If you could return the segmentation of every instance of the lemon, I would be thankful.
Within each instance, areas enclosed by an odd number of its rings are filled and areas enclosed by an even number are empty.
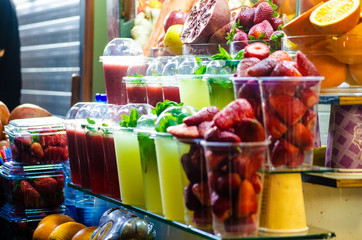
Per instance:
[[[183,27],[183,25],[181,24],[176,24],[169,27],[165,35],[164,42],[164,46],[167,47],[169,52],[176,55],[181,55],[182,53],[182,48],[183,44],[180,37]]]
[[[359,20],[360,16],[360,0],[331,0],[324,3],[317,8],[311,13],[310,17],[310,21],[318,31],[322,33],[329,34],[343,34],[349,31],[356,26]]]
[[[52,231],[60,225],[66,222],[74,222],[76,221],[72,218],[66,215],[60,214],[53,214],[47,216],[40,221],[38,225],[33,234],[33,240],[47,240]]]
[[[48,238],[48,240],[71,240],[73,237],[75,235],[81,230],[87,227],[83,225],[83,224],[75,222],[68,222],[64,223],[55,228],[51,233]]]

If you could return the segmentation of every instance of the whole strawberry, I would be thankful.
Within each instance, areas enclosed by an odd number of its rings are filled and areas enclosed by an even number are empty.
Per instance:
[[[20,183],[20,188],[24,198],[24,203],[25,207],[38,207],[39,203],[40,194],[39,193],[28,181],[24,180],[23,179]]]
[[[252,36],[256,39],[270,39],[270,38],[274,31],[273,28],[270,23],[266,20],[262,21],[262,22],[255,25],[249,30],[248,35]]]
[[[44,194],[50,194],[54,193],[54,192],[58,186],[58,183],[54,178],[50,177],[43,177],[35,180],[34,185],[35,188],[39,193]]]
[[[249,9],[241,10],[236,19],[236,23],[237,21],[240,27],[241,26],[245,29],[250,29],[254,24],[254,20],[255,12],[256,8],[247,8]]]
[[[257,24],[265,20],[269,21],[270,20],[273,18],[273,12],[274,12],[273,8],[270,4],[266,2],[262,2],[256,7],[254,19],[254,24]]]

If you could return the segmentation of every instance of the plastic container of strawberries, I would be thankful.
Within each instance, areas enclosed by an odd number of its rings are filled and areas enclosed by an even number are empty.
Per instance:
[[[21,166],[14,162],[8,162],[3,165],[0,175],[2,186],[4,193],[4,199],[5,205],[9,205],[13,210],[15,212],[19,212],[21,213],[25,211],[42,212],[46,210],[58,209],[64,203],[64,176],[61,164],[55,165],[27,166]]]
[[[66,133],[63,119],[54,116],[50,117],[34,118],[12,120],[5,128],[5,132],[9,137],[12,155],[13,160],[24,165],[55,164],[64,162],[69,159],[68,152],[68,147]]]

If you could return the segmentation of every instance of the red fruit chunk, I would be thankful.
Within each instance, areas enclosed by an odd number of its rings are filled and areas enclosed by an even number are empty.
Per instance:
[[[246,99],[241,98],[235,100],[227,105],[224,109],[214,116],[214,121],[216,126],[221,129],[227,129],[231,127],[242,120],[244,118],[254,118],[254,112],[250,104]]]
[[[252,214],[257,212],[257,207],[258,207],[256,195],[254,188],[251,182],[246,179],[242,181],[239,191],[238,200],[237,211],[237,215],[240,217],[246,217]]]
[[[274,17],[270,19],[269,22],[273,28],[274,31],[277,31],[280,25],[281,26],[283,24],[283,20],[282,19],[277,17]]]
[[[239,136],[229,131],[224,131],[217,129],[219,128],[213,127],[215,128],[212,128],[204,134],[206,135],[204,136],[207,141],[224,142],[241,142],[241,140]]]
[[[60,191],[63,191],[64,185],[65,187],[64,176],[58,176],[53,178],[57,181],[58,185],[57,189]]]
[[[320,74],[319,72],[315,66],[302,52],[298,51],[297,50],[296,56],[296,60],[297,68],[302,75],[305,76],[320,76]]]
[[[306,127],[308,130],[312,130],[316,124],[317,122],[317,115],[312,109],[308,109],[305,114],[304,114],[302,118],[302,122]]]
[[[215,170],[208,172],[208,179],[210,187],[210,190],[214,190],[218,188],[218,180],[219,176],[223,175],[224,174],[226,173],[222,173],[216,170]]]
[[[278,114],[283,120],[286,124],[293,125],[299,121],[307,110],[302,101],[301,101],[297,98],[292,97],[288,95],[277,95],[275,96],[270,96],[269,99],[271,106],[275,109]]]
[[[260,178],[261,177],[257,174],[253,174],[250,179],[250,181],[252,184],[254,188],[256,194],[259,194],[262,190],[262,186]]]
[[[183,122],[188,126],[196,126],[205,121],[211,121],[215,115],[219,112],[219,109],[215,106],[209,106],[211,107],[206,107],[202,108],[199,112],[194,115],[192,115],[183,119]]]
[[[293,97],[295,94],[296,87],[299,83],[301,81],[297,80],[291,80],[281,81],[275,80],[277,81],[271,81],[264,84],[266,90],[272,95],[276,95],[283,94],[288,95]]]
[[[251,162],[249,158],[246,154],[238,153],[240,154],[235,155],[232,160],[232,164],[233,172],[237,173],[238,174],[244,179],[246,178],[250,178],[253,173],[255,172],[253,168],[251,168]]]
[[[245,217],[241,217],[235,218],[237,217],[232,217],[226,220],[225,220],[224,224],[225,226],[225,230],[228,232],[237,232],[238,234],[245,235],[243,234],[248,235],[256,231],[257,231],[258,224],[257,226],[256,214],[252,214],[252,215]]]
[[[245,58],[239,62],[239,63],[237,67],[237,76],[242,77],[246,77],[251,76],[248,73],[248,69],[253,66],[259,62],[260,62],[260,59],[255,57],[248,57],[250,58]]]
[[[39,162],[40,161],[36,158],[32,156],[31,156],[30,152],[26,151],[25,151],[21,153],[19,161],[24,163],[25,165],[29,165],[38,164]]]
[[[212,152],[214,151],[208,150],[207,150],[205,154],[206,161],[208,162],[209,170],[210,171],[219,169],[219,168],[228,158],[228,154],[226,153]]]
[[[210,196],[209,192],[208,183],[206,182],[201,182],[199,183],[195,183],[192,187],[192,191],[193,193],[198,199],[201,203],[203,205],[210,205]]]
[[[302,123],[296,123],[294,126],[290,127],[286,135],[288,141],[293,144],[299,147],[300,149],[305,150],[310,150],[313,148],[314,144],[314,135],[313,131],[308,130]]]
[[[244,58],[249,58],[253,57],[257,58],[261,60],[268,57],[270,52],[270,48],[265,44],[260,42],[256,42],[251,44],[250,44],[244,48]]]
[[[185,187],[184,191],[185,207],[192,211],[197,209],[201,207],[202,207],[201,203],[198,199],[194,194],[192,190],[192,188],[193,184],[191,183]]]
[[[58,181],[51,177],[41,177],[43,178],[39,178],[34,181],[34,186],[37,191],[42,194],[52,194],[58,187]]]
[[[303,151],[299,151],[298,155],[295,158],[289,159],[288,163],[287,161],[287,166],[293,168],[291,167],[296,167],[302,165],[304,161],[304,153]]]
[[[273,52],[269,57],[269,58],[273,58],[277,60],[279,62],[281,62],[285,60],[286,61],[292,61],[292,59],[285,51],[280,50]]]
[[[291,61],[287,61],[283,60],[285,61],[278,62],[276,66],[275,66],[273,70],[270,74],[270,76],[282,76],[299,77],[303,75],[297,70],[297,68],[295,67],[295,63]]]
[[[273,18],[273,13],[274,11],[272,7],[269,3],[265,2],[262,2],[256,7],[254,19],[254,24],[257,24],[265,20],[269,21],[270,20]]]
[[[205,138],[205,134],[213,127],[214,123],[213,121],[205,121],[201,123],[200,123],[197,128],[200,136],[201,138]]]
[[[272,163],[275,167],[287,164],[288,162],[293,161],[293,159],[298,157],[299,151],[299,149],[284,139],[280,139],[275,142],[272,152],[271,157],[271,159]]]
[[[20,183],[20,189],[23,195],[24,199],[24,203],[25,207],[38,207],[39,203],[40,194],[38,192],[28,181],[24,180],[23,179]]]
[[[306,106],[307,108],[311,108],[312,107],[316,104],[317,104],[319,100],[318,96],[312,89],[308,88],[309,89],[306,89],[299,94],[298,95],[301,100]]]
[[[181,124],[173,126],[169,126],[166,131],[176,137],[181,138],[197,138],[199,137],[199,133],[197,127],[195,126],[188,126],[184,123]]]
[[[238,44],[239,50],[240,50],[244,48],[248,45],[248,43],[249,39],[247,34],[243,31],[241,30],[237,30],[234,37],[233,41],[235,42],[236,41],[245,41],[242,43],[238,43],[239,45]]]
[[[61,157],[62,160],[66,160],[70,157],[69,156],[68,146],[65,146],[63,150],[63,153]]]
[[[17,148],[19,151],[23,151],[28,149],[32,142],[32,136],[30,135],[23,135],[25,136],[15,137],[14,139],[14,143]]]
[[[216,192],[212,192],[211,198],[211,202],[212,210],[214,214],[218,219],[219,221],[223,221],[231,216],[231,206],[230,201],[226,198],[219,196]]]
[[[227,197],[232,195],[234,192],[238,191],[240,185],[242,180],[240,177],[240,175],[236,173],[228,173],[230,174],[223,175],[218,177],[217,182],[217,186],[216,190],[219,195]]]
[[[288,129],[288,127],[279,120],[274,114],[269,112],[268,114],[266,126],[268,134],[272,136],[275,139],[277,139],[281,137]]]
[[[263,126],[258,120],[250,118],[245,118],[241,120],[241,121],[235,128],[235,133],[241,138],[243,142],[255,142],[264,141],[265,139],[265,131]]]
[[[199,182],[201,179],[200,172],[192,163],[191,158],[189,154],[183,154],[181,158],[181,163],[184,171],[187,177],[191,183]]]
[[[192,220],[195,224],[202,227],[203,226],[207,226],[212,224],[212,216],[211,209],[212,208],[203,206],[203,207],[196,209],[195,210],[193,215]]]
[[[63,161],[64,153],[65,149],[62,147],[54,146],[50,146],[44,150],[44,161],[48,163],[57,163],[61,162],[62,159]]]
[[[265,58],[258,63],[248,69],[248,72],[247,72],[249,76],[269,76],[277,64],[277,60],[273,58]]]
[[[255,12],[256,8],[247,8],[249,9],[241,10],[236,19],[236,23],[237,22],[239,21],[239,25],[245,27],[243,28],[250,29],[254,24],[254,20]]]
[[[249,30],[248,35],[252,36],[256,39],[266,39],[266,40],[270,39],[270,38],[274,31],[273,28],[270,23],[266,20],[262,21],[262,22],[255,25]],[[245,52],[244,55],[245,57]],[[265,58],[268,56],[264,57]]]
[[[29,150],[29,151],[31,155],[32,156],[37,159],[40,163],[41,161],[42,160],[44,156],[44,152],[42,146],[37,142],[33,142],[30,147]]]

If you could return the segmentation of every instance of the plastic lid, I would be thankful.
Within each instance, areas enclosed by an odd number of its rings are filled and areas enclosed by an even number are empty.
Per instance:
[[[141,76],[137,77],[125,77],[122,79],[122,83],[123,82],[127,84],[142,85],[143,85],[147,82],[146,81],[145,77]]]
[[[188,75],[192,74],[201,66],[207,65],[210,62],[208,61],[204,61],[198,62],[195,56],[186,56],[180,64],[178,65],[177,74],[184,75]]]
[[[155,123],[156,131],[160,133],[166,133],[166,130],[168,126],[177,125],[183,123],[183,119],[188,116],[196,114],[198,111],[198,109],[194,107],[190,106],[174,106],[166,109],[160,114]]]
[[[9,222],[17,224],[24,223],[36,222],[41,221],[44,217],[45,215],[56,214],[65,214],[66,207],[63,205],[56,209],[36,208],[38,209],[19,209],[15,208],[12,204],[7,203],[2,207],[0,209],[0,217],[1,217]]]
[[[65,130],[64,124],[64,120],[61,118],[52,116],[50,117],[31,118],[11,120],[7,126],[5,126],[5,132],[10,135],[19,134],[36,134],[41,131],[60,131]]]
[[[76,116],[81,107],[82,107],[86,104],[88,103],[86,102],[79,102],[77,103],[71,107],[69,111],[68,111],[66,115],[65,120],[71,120],[75,119]]]
[[[206,74],[232,74],[237,72],[237,67],[240,61],[241,60],[214,60],[209,62],[208,63],[206,69]]]
[[[120,121],[123,120],[123,115],[130,116],[131,111],[132,109],[136,109],[138,114],[140,117],[144,115],[152,115],[152,111],[153,107],[151,105],[147,104],[138,104],[134,103],[136,104],[129,104],[125,105],[119,109],[118,109],[117,113],[113,116],[112,123],[112,127],[118,129],[120,129],[121,128],[119,124]]]
[[[105,57],[109,57],[130,56],[143,56],[143,52],[142,48],[137,42],[130,38],[116,38],[114,39],[108,43],[104,50],[103,55],[100,59],[102,61]]]
[[[8,179],[15,179],[20,178],[18,179],[31,178],[36,178],[48,176],[62,176],[63,174],[62,168],[63,166],[62,164],[58,164],[38,165],[30,165],[24,166],[20,163],[19,163],[12,161],[8,161],[10,162],[5,162],[0,172],[1,176],[2,176]]]

